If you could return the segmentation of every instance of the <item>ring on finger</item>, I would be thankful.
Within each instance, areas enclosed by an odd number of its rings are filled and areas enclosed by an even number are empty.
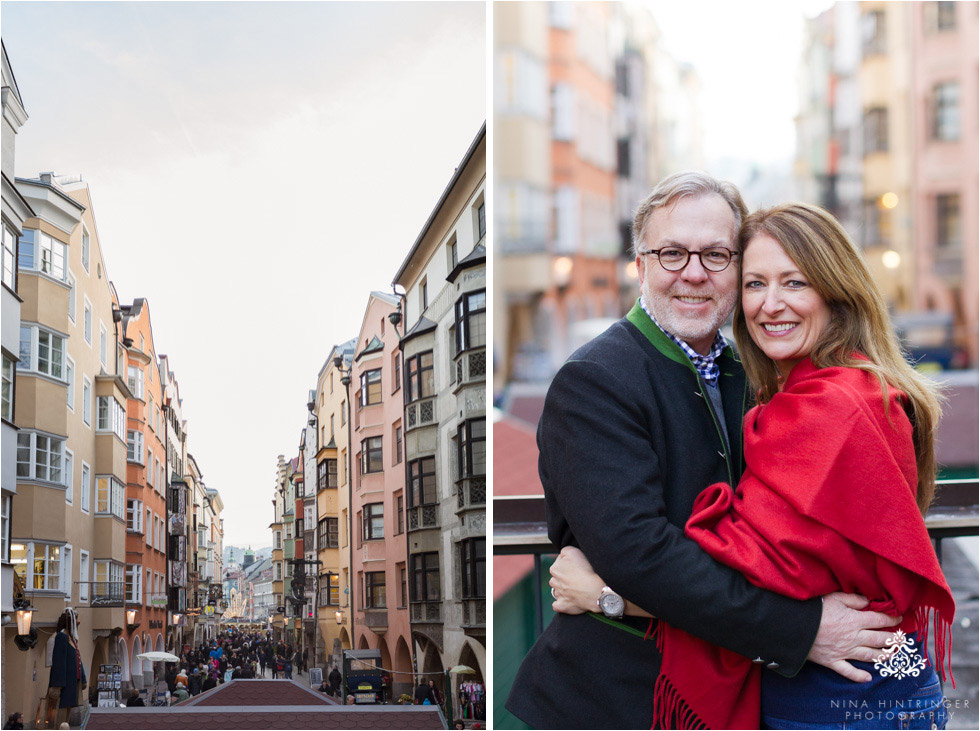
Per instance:
[[[550,591],[553,598],[553,599],[557,600],[558,598],[554,587],[551,587]]]

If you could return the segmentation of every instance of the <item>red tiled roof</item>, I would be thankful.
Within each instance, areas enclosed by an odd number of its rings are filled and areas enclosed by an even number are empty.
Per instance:
[[[280,710],[264,707],[221,706],[207,711],[197,711],[181,706],[168,709],[147,708],[130,710],[125,708],[92,708],[84,727],[88,729],[258,729],[447,729],[439,710],[421,706],[367,706],[311,708],[284,707]]]
[[[493,494],[497,496],[504,495],[528,495],[543,494],[537,468],[538,456],[534,428],[526,423],[508,416],[504,416],[493,424],[494,454],[494,463]]]

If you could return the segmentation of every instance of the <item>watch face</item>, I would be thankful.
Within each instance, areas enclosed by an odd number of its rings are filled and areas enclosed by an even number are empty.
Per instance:
[[[599,601],[600,607],[605,615],[613,617],[622,616],[625,605],[624,600],[618,594],[612,593],[606,593],[601,596]]]

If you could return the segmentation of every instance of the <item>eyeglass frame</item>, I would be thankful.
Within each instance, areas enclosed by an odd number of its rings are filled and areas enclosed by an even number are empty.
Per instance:
[[[738,256],[741,252],[732,250],[722,246],[715,246],[695,251],[693,251],[681,246],[673,245],[662,247],[659,249],[653,249],[638,251],[638,255],[644,255],[653,254],[657,256],[658,262],[664,270],[673,273],[682,271],[687,267],[691,260],[691,255],[696,255],[703,269],[708,272],[715,273],[719,273],[725,271],[731,264],[734,258]],[[660,256],[661,252],[666,249],[674,249],[686,252],[687,256],[685,262],[677,269],[668,269],[664,264]],[[726,251],[729,255],[727,263],[720,269],[710,269],[705,263],[702,254],[707,251],[716,251],[721,250]]]

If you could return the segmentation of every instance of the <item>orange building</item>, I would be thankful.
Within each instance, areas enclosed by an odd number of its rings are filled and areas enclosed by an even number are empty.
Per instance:
[[[139,653],[164,649],[167,608],[166,579],[165,418],[163,412],[163,390],[158,370],[148,302],[137,298],[130,307],[121,307],[125,374],[131,397],[127,400],[126,569],[126,596],[127,624],[122,636],[129,653],[128,662],[133,685],[139,688],[151,685],[153,678],[153,665],[138,658]]]

